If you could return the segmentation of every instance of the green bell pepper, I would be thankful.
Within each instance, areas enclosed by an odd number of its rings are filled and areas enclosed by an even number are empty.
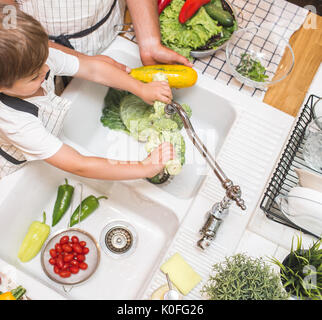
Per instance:
[[[74,187],[68,184],[68,180],[66,178],[65,180],[65,184],[58,187],[57,195],[56,200],[54,207],[52,219],[52,226],[55,226],[61,219],[66,212],[70,205],[71,201],[74,191]]]
[[[81,205],[78,206],[72,215],[70,219],[70,227],[71,227],[76,224],[80,221],[82,221],[86,218],[92,213],[99,207],[99,200],[103,198],[106,199],[108,198],[106,196],[102,196],[97,198],[95,196],[91,195],[90,195],[81,202]]]

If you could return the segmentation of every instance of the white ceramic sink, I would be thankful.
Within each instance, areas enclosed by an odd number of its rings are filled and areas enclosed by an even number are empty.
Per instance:
[[[17,252],[30,223],[35,220],[41,220],[43,211],[47,212],[47,223],[51,226],[52,212],[56,198],[57,188],[67,178],[71,184],[76,186],[72,208],[76,208],[79,203],[79,193],[78,182],[83,183],[83,198],[91,194],[96,196],[107,195],[109,200],[101,199],[99,208],[90,216],[80,224],[80,228],[88,232],[99,242],[101,233],[105,226],[115,221],[123,221],[132,226],[137,236],[136,247],[129,256],[116,258],[112,255],[106,255],[101,246],[101,260],[98,268],[92,277],[80,286],[75,286],[69,293],[70,298],[84,299],[135,299],[149,279],[175,234],[179,225],[176,215],[169,209],[148,199],[125,184],[85,179],[71,175],[43,163],[33,163],[30,167],[23,180],[15,187],[15,192],[11,194],[1,206],[0,217],[1,222],[0,229],[0,257],[11,264],[64,293],[62,286],[55,283],[46,276],[41,267],[40,253],[28,263],[21,263],[17,258]],[[48,239],[57,232],[67,227],[70,211],[68,211],[63,218],[55,227],[51,228],[51,234]]]

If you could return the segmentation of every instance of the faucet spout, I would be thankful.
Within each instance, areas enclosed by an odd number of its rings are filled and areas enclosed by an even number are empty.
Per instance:
[[[212,169],[214,173],[220,181],[223,187],[226,191],[226,197],[236,202],[237,206],[238,206],[243,210],[247,209],[246,208],[244,201],[241,197],[241,191],[239,186],[235,186],[231,180],[227,177],[212,155],[209,152],[207,148],[196,133],[187,114],[183,108],[180,104],[176,102],[172,102],[171,104],[167,104],[164,109],[166,114],[171,115],[175,113],[179,115],[182,120],[185,129],[189,137],[193,144],[204,158],[208,164]]]

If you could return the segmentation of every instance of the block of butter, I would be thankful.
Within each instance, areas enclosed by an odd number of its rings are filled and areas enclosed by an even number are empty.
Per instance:
[[[187,295],[202,279],[199,274],[195,272],[192,268],[183,258],[179,253],[176,253],[166,261],[161,267],[161,271],[168,274],[171,281],[178,289],[183,295]]]

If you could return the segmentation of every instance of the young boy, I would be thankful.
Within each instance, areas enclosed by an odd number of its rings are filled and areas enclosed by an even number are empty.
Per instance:
[[[64,117],[69,108],[69,102],[54,94],[54,84],[53,79],[55,75],[62,75],[78,77],[99,83],[104,85],[126,90],[140,97],[146,102],[152,104],[156,99],[168,104],[172,98],[171,90],[166,82],[154,82],[145,84],[132,78],[129,74],[110,64],[97,60],[89,59],[85,56],[77,57],[52,48],[48,48],[48,37],[39,22],[17,9],[16,27],[7,29],[4,5],[0,5],[0,179],[18,169],[28,161],[43,160],[58,168],[77,175],[96,179],[123,180],[152,177],[161,171],[167,161],[173,159],[174,155],[173,145],[166,143],[162,144],[144,160],[139,162],[123,162],[97,157],[84,156],[71,147],[65,144],[57,138],[63,125]]]

